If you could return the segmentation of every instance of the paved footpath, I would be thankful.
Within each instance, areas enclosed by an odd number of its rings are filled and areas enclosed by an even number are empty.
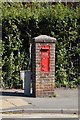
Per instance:
[[[21,90],[17,89],[19,90],[14,89],[8,90],[10,89],[6,90],[0,90],[0,107],[1,105],[0,109],[0,113],[4,112],[23,113],[55,113],[62,114],[60,113],[69,114],[74,114],[78,113],[78,89],[74,89],[62,88],[57,88],[56,87],[55,92],[56,97],[50,98],[38,98],[28,97],[24,96],[24,90]],[[2,96],[1,94],[2,92]]]

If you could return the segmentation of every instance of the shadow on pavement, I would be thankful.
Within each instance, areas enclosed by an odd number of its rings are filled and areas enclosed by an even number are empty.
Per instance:
[[[32,97],[32,95],[28,96],[27,96],[23,93],[19,92],[2,92],[4,91],[0,92],[0,96],[13,96],[24,97]]]
[[[24,93],[12,92],[0,92],[2,96],[24,96]]]

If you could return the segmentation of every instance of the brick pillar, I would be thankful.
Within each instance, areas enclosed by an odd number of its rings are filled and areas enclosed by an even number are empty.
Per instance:
[[[31,58],[32,70],[32,81],[33,93],[35,97],[52,97],[54,93],[55,72],[55,45],[56,39],[52,37],[44,35],[39,35],[41,36],[36,37],[33,39],[32,40],[32,49],[31,56],[32,60]],[[48,56],[50,55],[49,59],[46,61],[42,63],[41,58],[41,54],[42,56],[41,51],[42,47],[47,47],[45,46],[49,46],[50,51],[48,50],[49,51],[49,55]],[[42,64],[44,64],[44,66],[46,66],[48,63],[49,69],[47,66],[47,68],[45,67],[44,70],[44,71],[40,68],[42,68]],[[49,61],[49,63],[46,62]]]

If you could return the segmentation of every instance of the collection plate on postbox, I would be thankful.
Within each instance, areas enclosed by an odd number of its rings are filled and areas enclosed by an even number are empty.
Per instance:
[[[41,48],[41,72],[49,72],[50,68],[50,45],[42,45]]]

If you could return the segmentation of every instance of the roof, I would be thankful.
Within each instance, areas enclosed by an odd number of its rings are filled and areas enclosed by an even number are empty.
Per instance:
[[[33,40],[36,42],[40,42],[51,43],[55,43],[56,42],[56,38],[45,35],[39,35],[38,37],[34,37]]]

